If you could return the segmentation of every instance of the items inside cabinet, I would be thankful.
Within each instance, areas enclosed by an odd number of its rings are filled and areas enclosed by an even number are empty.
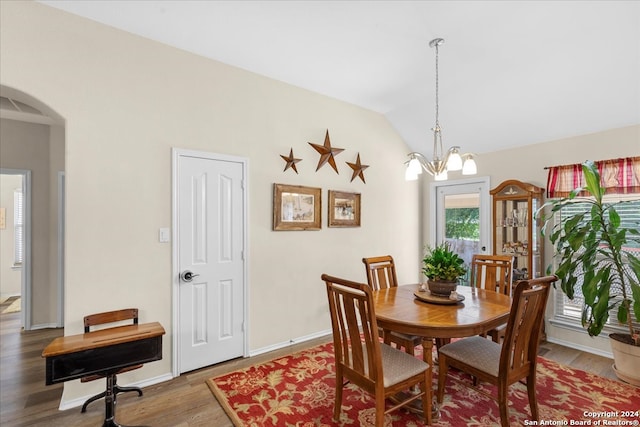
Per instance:
[[[513,277],[514,281],[542,276],[543,248],[540,236],[540,221],[534,218],[535,213],[542,203],[543,189],[532,184],[522,182],[515,180],[509,180],[502,183],[491,191],[493,202],[493,254],[498,255],[508,255],[514,257],[514,266]]]

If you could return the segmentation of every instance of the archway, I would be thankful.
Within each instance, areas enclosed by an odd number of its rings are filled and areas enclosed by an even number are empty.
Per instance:
[[[24,252],[21,262],[13,262],[10,268],[20,271],[23,314],[22,326],[25,330],[64,326],[64,181],[65,159],[65,123],[63,118],[46,104],[31,95],[0,84],[0,114],[2,138],[2,153],[0,163],[3,173],[25,176],[29,175],[29,185],[21,187],[30,194],[23,194],[25,211],[25,226],[21,241],[16,241],[16,247],[22,245]],[[14,227],[13,222],[4,226]],[[0,267],[5,269],[6,261]]]

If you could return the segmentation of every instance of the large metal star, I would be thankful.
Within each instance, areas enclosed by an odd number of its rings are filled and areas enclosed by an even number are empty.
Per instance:
[[[328,162],[336,172],[339,174],[337,166],[335,162],[335,156],[345,150],[344,149],[331,147],[330,139],[329,134],[327,129],[325,138],[324,145],[320,145],[308,142],[319,154],[320,152],[320,157],[316,171],[317,172],[322,166]]]
[[[369,167],[369,165],[365,165],[361,164],[360,156],[358,152],[356,163],[345,162],[353,169],[353,174],[351,179],[351,183],[358,175],[363,182],[364,183],[366,183],[363,171]]]
[[[289,156],[281,155],[280,156],[282,159],[286,161],[286,165],[283,171],[283,172],[290,168],[291,168],[298,174],[296,163],[300,162],[303,159],[294,158],[293,152],[291,147],[290,151]]]

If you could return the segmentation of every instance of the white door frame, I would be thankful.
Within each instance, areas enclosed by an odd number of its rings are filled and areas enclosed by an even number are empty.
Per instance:
[[[0,168],[0,174],[13,175],[22,175],[23,204],[24,226],[24,257],[21,272],[21,322],[24,330],[31,330],[32,326],[32,320],[31,313],[32,309],[31,298],[32,291],[31,272],[31,249],[32,245],[31,238],[31,195],[32,191],[31,178],[31,170],[21,169]]]
[[[57,327],[61,328],[64,327],[64,280],[65,266],[64,262],[65,258],[65,221],[66,209],[65,205],[66,195],[66,179],[64,171],[58,171],[57,176],[58,200],[57,249],[58,247],[57,268],[57,303],[58,307],[57,314]]]
[[[491,213],[490,184],[490,177],[485,177],[477,177],[458,180],[436,181],[430,183],[430,195],[429,218],[431,218],[429,226],[430,245],[435,247],[437,236],[437,197],[439,188],[443,187],[478,184],[481,188],[480,195],[480,213],[481,235],[486,243],[484,245],[487,249],[485,253],[492,254]],[[487,207],[482,209],[483,205]],[[484,242],[480,242],[482,246]]]
[[[240,163],[243,165],[243,184],[244,188],[243,197],[243,209],[242,222],[244,231],[243,236],[243,244],[244,276],[243,317],[244,331],[243,356],[248,358],[248,329],[248,310],[249,288],[248,263],[248,189],[247,175],[248,163],[247,158],[214,153],[199,151],[172,148],[172,296],[172,329],[173,333],[172,342],[172,374],[174,378],[180,375],[179,362],[179,343],[180,319],[179,315],[180,299],[179,292],[180,280],[178,220],[178,159],[183,156]]]

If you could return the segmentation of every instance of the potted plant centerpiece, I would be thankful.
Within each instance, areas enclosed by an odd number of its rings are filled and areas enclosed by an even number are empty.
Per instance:
[[[587,209],[568,217],[563,224],[557,223],[553,224],[549,238],[554,246],[558,263],[555,273],[560,280],[561,288],[568,298],[573,299],[576,285],[581,286],[584,299],[582,314],[582,323],[591,337],[601,333],[613,310],[617,310],[616,316],[619,323],[625,325],[626,333],[609,333],[614,359],[614,370],[620,379],[640,386],[640,331],[634,329],[634,322],[640,322],[640,260],[628,249],[640,247],[639,225],[624,227],[617,209],[626,202],[603,203],[605,189],[600,186],[600,174],[594,162],[588,160],[582,166],[586,187],[573,190],[567,198],[551,201],[542,206],[540,213],[546,207],[550,207],[551,216],[543,218],[545,222],[542,231],[543,236],[555,213],[575,202],[579,194],[584,191],[593,197],[579,200],[589,205]]]
[[[433,248],[427,246],[425,255],[423,259],[423,273],[428,278],[427,285],[433,295],[448,296],[456,289],[459,279],[463,277],[466,273],[466,268],[464,265],[464,260],[456,253],[452,251],[448,242],[444,242]]]

